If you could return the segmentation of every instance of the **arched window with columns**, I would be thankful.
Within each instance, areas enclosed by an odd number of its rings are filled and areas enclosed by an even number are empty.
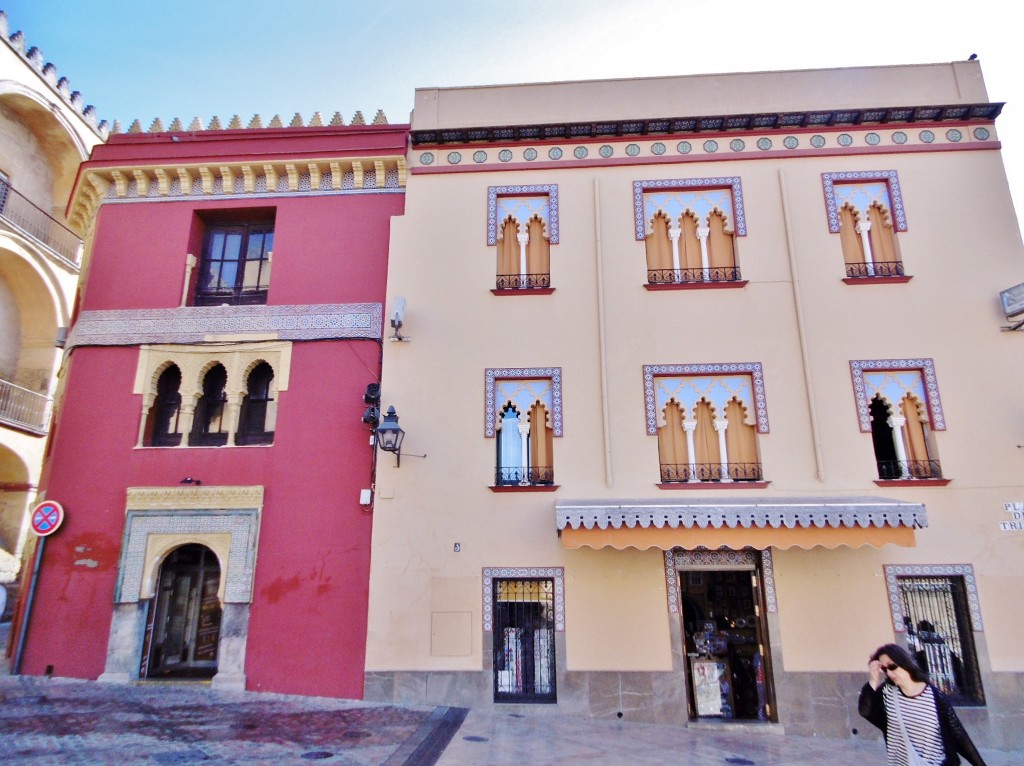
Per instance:
[[[870,432],[879,481],[943,480],[934,432],[945,428],[934,368],[931,359],[912,360],[865,360],[850,362],[857,402],[861,431]]]
[[[908,281],[895,233],[907,230],[906,219],[896,171],[862,171],[846,173],[822,173],[830,232],[838,234],[845,264],[845,281],[851,285],[863,280]]]
[[[633,182],[637,221],[637,239],[646,241],[648,287],[743,285],[736,256],[735,238],[746,233],[743,218],[742,192],[738,177],[717,179],[691,179]]]
[[[518,291],[549,292],[552,288],[550,269],[550,247],[558,242],[557,185],[488,187],[488,228],[487,245],[495,246],[497,259],[495,294],[508,294]]]
[[[485,436],[494,438],[496,454],[494,488],[554,488],[554,437],[561,437],[561,368],[488,368],[485,373],[485,395],[486,409]]]
[[[738,365],[677,365],[644,367],[648,402],[648,432],[657,434],[661,483],[753,482],[764,481],[758,446],[758,432],[767,433],[767,422],[759,364]],[[688,370],[703,368],[717,368],[709,374],[688,374]]]

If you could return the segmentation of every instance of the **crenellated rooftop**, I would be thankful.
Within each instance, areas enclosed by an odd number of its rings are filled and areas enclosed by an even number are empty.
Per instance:
[[[340,112],[337,112],[326,122],[321,112],[314,112],[307,124],[300,113],[295,113],[287,125],[277,113],[266,124],[259,114],[254,115],[248,124],[244,124],[239,116],[235,115],[224,124],[218,116],[214,116],[205,127],[197,115],[187,126],[180,118],[174,118],[166,127],[159,117],[154,119],[147,130],[143,130],[141,121],[137,119],[132,122],[126,131],[123,132],[121,123],[115,119],[111,133],[116,134],[164,133],[199,132],[205,131],[271,129],[314,127],[338,127],[346,124]],[[356,111],[348,123],[349,126],[363,126],[368,124],[361,111]],[[382,110],[378,110],[370,125],[389,125],[387,118]]]
[[[27,47],[23,32],[19,31],[10,34],[7,13],[0,9],[0,38],[33,69],[37,72],[56,96],[78,114],[94,133],[105,140],[110,132],[108,124],[105,120],[97,121],[94,105],[85,105],[80,91],[72,91],[67,77],[57,77],[57,67],[51,62],[46,62],[42,52],[37,46]]]

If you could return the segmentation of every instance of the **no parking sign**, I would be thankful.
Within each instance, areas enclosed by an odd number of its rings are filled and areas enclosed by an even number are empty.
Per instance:
[[[36,535],[43,537],[49,536],[59,528],[65,517],[65,512],[62,506],[57,502],[48,500],[37,504],[31,515],[31,526]]]

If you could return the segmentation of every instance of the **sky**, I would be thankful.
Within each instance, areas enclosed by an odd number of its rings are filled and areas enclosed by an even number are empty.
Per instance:
[[[236,113],[245,125],[258,113],[265,124],[277,113],[287,124],[297,111],[306,123],[317,110],[328,120],[337,110],[347,123],[357,109],[369,120],[382,108],[391,123],[408,122],[415,88],[813,68],[949,62],[979,55],[991,101],[1008,102],[996,124],[1018,209],[1024,209],[1024,35],[1017,20],[960,0],[891,0],[886,3],[831,3],[818,0],[699,2],[689,0],[363,0],[0,0],[11,31],[23,30],[27,46],[37,46],[103,120],[121,122],[124,130],[137,118],[146,130],[157,116],[167,125],[177,116],[187,125],[197,115],[205,126],[216,115],[224,125]]]

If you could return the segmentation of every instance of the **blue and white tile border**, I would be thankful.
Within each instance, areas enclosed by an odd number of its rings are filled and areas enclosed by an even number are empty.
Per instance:
[[[751,374],[758,433],[769,433],[769,428],[763,372],[761,362],[747,363],[678,364],[666,365],[643,365],[646,424],[648,435],[657,435],[657,410],[655,392],[655,378],[676,375],[712,375]]]
[[[912,564],[914,565],[884,565],[884,570],[893,626],[895,633],[906,633],[906,627],[903,619],[902,604],[899,592],[898,577],[963,577],[968,605],[973,631],[981,633],[984,629],[980,608],[976,578],[971,564],[931,565]]]
[[[488,187],[487,208],[487,246],[497,245],[497,200],[499,196],[528,195],[547,195],[549,211],[548,232],[548,240],[550,244],[559,244],[559,234],[558,184],[545,184],[541,185],[494,186]]]
[[[514,379],[550,379],[552,395],[552,411],[551,415],[553,436],[558,437],[563,436],[562,399],[562,370],[559,366],[549,368],[485,368],[485,437],[492,438],[496,436],[496,381]]]
[[[897,171],[893,170],[876,171],[830,172],[821,173],[830,233],[840,233],[839,211],[834,189],[836,183],[864,181],[883,181],[887,184],[893,209],[892,214],[895,231],[907,231],[907,221],[898,178]]]
[[[853,360],[849,361],[855,396],[860,430],[867,433],[871,432],[870,402],[864,377],[864,371],[886,371],[917,370],[921,372],[928,402],[930,418],[930,428],[934,431],[944,431],[946,428],[933,360],[929,358],[913,359]]]
[[[772,554],[770,548],[759,551],[753,549],[708,551],[676,549],[665,551],[665,577],[666,581],[668,610],[670,614],[681,614],[681,608],[679,590],[679,570],[687,568],[698,568],[702,566],[713,566],[719,568],[731,565],[736,566],[756,566],[760,557],[765,600],[767,612],[775,614],[778,610]]]
[[[482,618],[484,632],[492,632],[493,628],[494,579],[553,579],[555,632],[565,632],[565,612],[564,567],[532,568],[504,567],[502,568],[483,568],[482,573]]]
[[[733,200],[735,223],[735,232],[737,236],[747,236],[741,179],[737,177],[717,177],[711,178],[664,179],[638,180],[633,182],[635,236],[636,241],[643,241],[646,237],[646,226],[643,196],[645,192],[661,189],[671,190],[676,189],[699,189],[730,188]]]

